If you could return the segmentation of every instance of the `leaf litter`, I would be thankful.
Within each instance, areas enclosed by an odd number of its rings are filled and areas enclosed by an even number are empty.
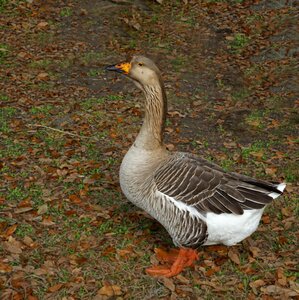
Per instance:
[[[298,297],[296,238],[298,234],[298,119],[296,115],[298,104],[295,77],[295,19],[296,7],[290,0],[277,5],[276,1],[185,1],[178,3],[163,1],[145,2],[73,1],[1,1],[0,6],[1,43],[0,48],[1,79],[0,106],[0,290],[2,299],[199,299],[236,298],[289,299]],[[169,149],[189,151],[213,160],[227,169],[270,180],[288,182],[286,196],[276,201],[267,209],[257,232],[241,244],[230,248],[216,245],[199,249],[200,260],[191,268],[174,278],[157,280],[147,276],[143,270],[151,264],[163,263],[163,254],[173,246],[166,232],[153,220],[127,202],[121,193],[118,183],[118,168],[122,157],[136,136],[142,117],[141,95],[131,84],[103,72],[103,66],[122,60],[139,52],[151,55],[162,68],[168,94],[169,106],[166,140]]]

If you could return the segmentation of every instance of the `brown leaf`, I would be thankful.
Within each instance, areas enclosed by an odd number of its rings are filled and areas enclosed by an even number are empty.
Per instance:
[[[175,286],[173,282],[173,279],[168,278],[164,277],[162,277],[160,281],[161,281],[164,286],[171,291],[175,291]]]
[[[14,213],[15,212],[17,214],[19,214],[27,212],[33,210],[33,208],[31,207],[22,207],[15,209]]]
[[[69,196],[69,198],[73,203],[78,204],[82,202],[81,200],[77,195],[73,194]]]
[[[284,274],[284,269],[280,267],[276,270],[276,276],[278,284],[283,286],[287,286],[287,279],[285,275]]]
[[[23,243],[27,246],[33,248],[37,246],[36,242],[35,244],[34,242],[29,236],[25,236],[23,240]]]
[[[48,210],[48,205],[46,204],[42,204],[44,205],[39,206],[37,212],[38,216],[39,215],[45,214]]]
[[[0,273],[7,273],[12,271],[12,267],[11,266],[4,263],[0,261]]]
[[[265,173],[268,175],[275,176],[277,172],[277,168],[275,167],[269,167],[265,168]]]
[[[54,285],[48,288],[48,292],[51,292],[52,293],[57,291],[60,290],[63,285],[64,284],[61,283]]]
[[[217,272],[221,271],[220,270],[220,267],[218,266],[216,266],[211,268],[205,272],[205,276],[209,277],[216,273]]]
[[[249,284],[251,288],[258,288],[267,284],[261,279],[259,279],[255,281],[250,283]]]
[[[132,254],[132,250],[124,249],[121,249],[117,250],[118,255],[121,257],[126,257]]]
[[[48,27],[49,23],[44,21],[43,21],[39,23],[38,22],[37,26],[39,29],[43,29],[47,27]]]
[[[98,290],[97,294],[102,295],[103,295],[110,297],[115,296],[119,296],[123,293],[122,292],[120,287],[116,285],[112,285],[105,283],[103,287],[99,290]]]
[[[47,226],[51,226],[55,224],[56,223],[52,221],[52,217],[50,216],[45,216],[42,221],[41,224]]]
[[[257,247],[250,246],[249,249],[252,254],[253,257],[258,257],[260,252],[260,249]]]
[[[269,224],[270,223],[270,219],[269,215],[263,215],[262,218],[262,222],[265,224]]]
[[[270,295],[274,294],[275,295],[279,295],[281,296],[280,299],[287,299],[291,297],[295,297],[299,295],[298,294],[297,292],[290,289],[279,287],[281,286],[275,285],[270,285],[266,287],[262,287],[261,290],[264,294]]]
[[[8,239],[8,241],[4,241],[3,244],[3,248],[7,251],[14,254],[18,254],[22,253],[22,251],[21,246],[22,246],[21,242],[17,241],[16,239],[11,236]]]
[[[3,236],[7,238],[8,237],[12,235],[15,231],[16,230],[18,225],[16,224],[13,225],[8,228],[7,229]]]
[[[49,74],[45,72],[42,72],[40,73],[36,76],[36,79],[39,81],[45,81],[49,80]]]
[[[240,260],[238,251],[235,249],[231,248],[228,252],[228,256],[235,264],[240,265]]]

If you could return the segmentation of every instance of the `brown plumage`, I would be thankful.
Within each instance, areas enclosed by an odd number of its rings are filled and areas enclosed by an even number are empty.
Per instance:
[[[125,156],[120,169],[120,182],[123,192],[130,201],[146,211],[164,226],[171,236],[175,245],[181,247],[180,254],[170,269],[151,268],[148,272],[152,275],[172,276],[180,272],[184,266],[189,266],[197,257],[195,250],[185,248],[195,248],[201,245],[208,245],[220,243],[227,245],[236,244],[254,232],[258,225],[265,206],[281,194],[286,184],[273,183],[251,178],[240,174],[226,172],[216,165],[200,157],[187,153],[167,151],[163,143],[163,135],[167,106],[166,94],[160,72],[155,64],[148,58],[141,56],[135,56],[130,63],[124,63],[107,67],[107,70],[120,72],[130,78],[145,94],[145,118],[140,131],[134,143]]]

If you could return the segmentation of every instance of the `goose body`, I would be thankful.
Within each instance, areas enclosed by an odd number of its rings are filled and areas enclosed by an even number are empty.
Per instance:
[[[123,63],[107,67],[108,70],[120,72],[128,76],[145,93],[145,118],[140,131],[135,141],[123,159],[120,169],[120,182],[121,188],[126,197],[134,204],[144,210],[164,226],[172,238],[175,245],[183,249],[196,248],[202,245],[224,244],[228,246],[236,244],[252,234],[257,228],[265,207],[282,193],[285,187],[285,183],[272,183],[255,179],[235,173],[226,172],[216,165],[204,159],[189,153],[179,152],[168,152],[163,143],[163,133],[167,107],[166,97],[160,72],[154,63],[148,58],[141,56],[135,56],[130,63]],[[181,261],[175,263],[170,271],[151,270],[153,275],[173,276],[183,268],[177,268]],[[191,251],[182,250],[183,254],[189,256],[184,261],[185,266],[190,265],[192,260],[196,258]]]

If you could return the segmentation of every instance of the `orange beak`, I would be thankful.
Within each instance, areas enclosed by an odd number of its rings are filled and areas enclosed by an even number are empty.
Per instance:
[[[126,76],[129,72],[131,68],[131,63],[126,62],[122,62],[124,63],[121,63],[114,65],[107,66],[105,69],[109,71],[114,71],[119,73],[126,74]]]

